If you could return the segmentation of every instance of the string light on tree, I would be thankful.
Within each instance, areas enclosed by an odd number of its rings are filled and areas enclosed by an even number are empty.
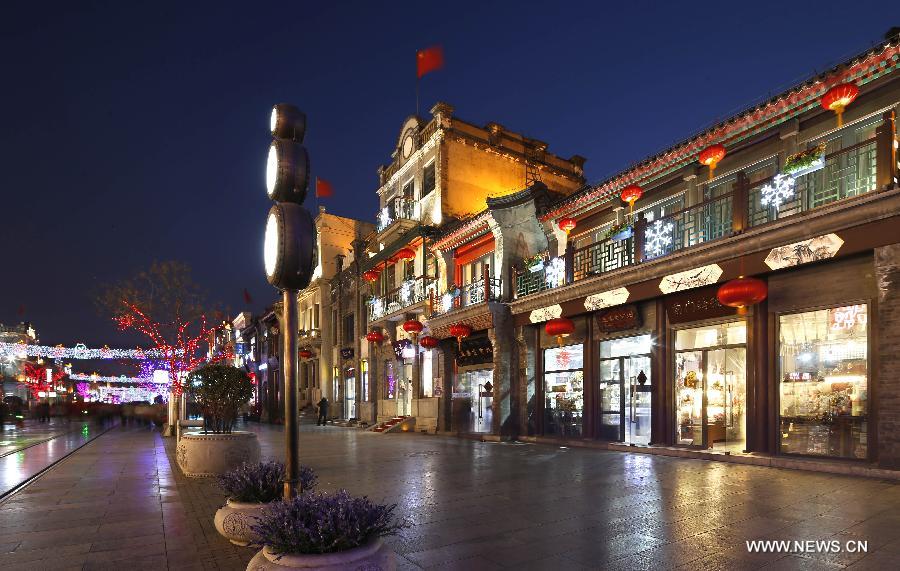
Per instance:
[[[645,252],[649,258],[654,258],[663,255],[672,244],[673,240],[674,223],[670,222],[665,222],[662,220],[657,220],[645,229]]]
[[[762,187],[761,192],[761,204],[767,206],[772,206],[777,211],[784,202],[794,197],[795,193],[795,178],[789,175],[781,174],[777,174],[774,178],[772,183]]]

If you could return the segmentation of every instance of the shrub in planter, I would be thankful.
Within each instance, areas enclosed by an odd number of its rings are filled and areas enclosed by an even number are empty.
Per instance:
[[[283,492],[283,482],[285,478],[285,466],[276,460],[258,463],[246,463],[218,477],[218,483],[229,496],[225,505],[216,512],[214,520],[215,527],[220,534],[235,544],[245,546],[251,543],[258,543],[260,539],[251,528],[257,521],[268,503],[280,498]],[[317,476],[310,467],[300,466],[300,487],[303,492],[312,491],[317,485]]]
[[[244,462],[256,462],[259,458],[259,446],[255,433],[233,431],[238,411],[252,396],[252,383],[249,377],[242,369],[222,364],[210,364],[199,368],[190,373],[185,384],[186,393],[194,398],[204,418],[203,432],[184,434],[177,445],[176,459],[183,472],[189,476],[214,476],[222,474]]]
[[[208,364],[189,373],[186,389],[199,405],[204,419],[204,432],[223,433],[231,433],[233,425],[238,416],[238,410],[249,401],[253,393],[252,381],[246,372],[236,367],[220,364]]]
[[[352,497],[345,489],[333,494],[311,492],[287,501],[273,502],[253,528],[264,547],[249,563],[248,570],[279,568],[290,569],[343,569],[352,568],[395,569],[394,553],[382,542],[382,537],[395,534],[406,525],[394,520],[395,504],[387,505],[375,504],[365,497]]]

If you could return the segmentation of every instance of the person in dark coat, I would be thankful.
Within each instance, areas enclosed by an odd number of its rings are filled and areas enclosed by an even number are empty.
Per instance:
[[[318,408],[317,426],[320,425],[325,426],[327,422],[328,418],[328,409],[329,403],[327,399],[323,396],[317,404]]]

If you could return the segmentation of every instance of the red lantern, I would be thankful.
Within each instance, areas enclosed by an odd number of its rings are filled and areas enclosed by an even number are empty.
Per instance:
[[[633,212],[633,207],[635,202],[642,197],[643,192],[640,186],[633,184],[625,187],[621,193],[621,199],[629,204],[629,212]]]
[[[574,322],[571,319],[559,317],[561,318],[550,319],[545,325],[545,330],[548,335],[556,337],[558,345],[562,347],[562,339],[568,336],[574,332],[575,328]]]
[[[303,349],[299,351],[299,356],[303,359],[308,359],[312,357],[313,355],[312,351],[308,349]]]
[[[419,339],[419,345],[425,348],[430,349],[434,348],[438,346],[439,340],[432,336],[424,336]]]
[[[855,100],[859,93],[858,87],[852,83],[843,83],[834,86],[825,93],[821,100],[822,107],[828,110],[835,112],[837,116],[837,126],[842,127],[842,114],[845,108]]]
[[[573,218],[569,217],[565,217],[558,221],[558,225],[560,229],[564,230],[567,235],[577,226],[577,221]]]
[[[457,338],[459,346],[461,347],[461,340],[471,335],[472,329],[469,325],[462,323],[457,323],[452,325],[451,325],[449,329],[450,333],[453,337]]]
[[[384,341],[384,335],[379,331],[375,330],[367,333],[366,338],[368,342],[379,344]]]
[[[720,144],[715,144],[704,149],[699,156],[699,162],[704,165],[709,167],[709,181],[714,177],[714,171],[717,165],[726,155],[726,150],[724,146]]]
[[[749,278],[741,277],[724,283],[718,290],[717,298],[722,305],[732,307],[736,307],[741,315],[745,314],[748,306],[757,304],[766,299],[767,295],[767,286],[765,282],[759,279],[750,277]]]
[[[416,254],[414,250],[410,248],[406,247],[399,250],[394,256],[394,260],[413,260]]]
[[[379,278],[380,272],[374,269],[370,269],[363,273],[363,277],[366,281],[371,283],[374,282]]]
[[[424,326],[420,321],[414,319],[404,322],[403,326],[402,326],[405,332],[413,334],[418,334],[422,331]]]

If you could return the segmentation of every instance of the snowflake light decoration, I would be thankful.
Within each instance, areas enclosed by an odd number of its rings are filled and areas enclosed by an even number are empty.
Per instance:
[[[372,309],[373,316],[376,320],[384,315],[384,300],[380,297],[375,297],[372,301]]]
[[[389,213],[388,207],[385,207],[380,210],[378,217],[379,221],[379,230],[383,230],[389,226],[393,221]]]
[[[557,257],[545,265],[545,282],[549,288],[554,288],[564,284],[565,276],[565,261],[561,258]]]
[[[663,255],[672,244],[673,238],[674,224],[670,222],[664,222],[658,219],[645,229],[645,251],[651,259]]]
[[[772,184],[768,184],[762,187],[761,192],[761,204],[767,206],[772,206],[777,211],[783,203],[792,198],[795,193],[795,178],[789,175],[781,174],[777,174],[774,178]]]
[[[412,280],[408,280],[401,283],[400,296],[401,300],[404,305],[409,305],[411,302],[412,294],[412,290],[414,283]]]

